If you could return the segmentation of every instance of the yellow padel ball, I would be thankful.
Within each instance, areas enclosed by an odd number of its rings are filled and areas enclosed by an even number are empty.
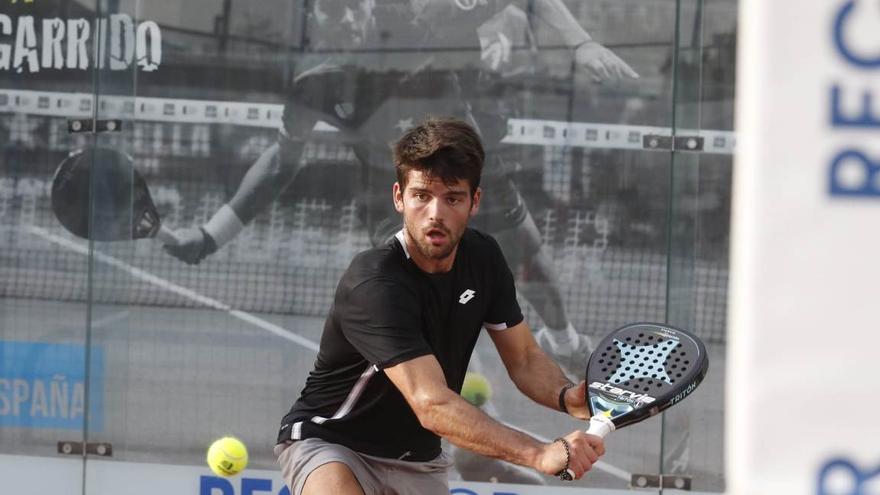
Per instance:
[[[219,476],[232,476],[240,472],[246,467],[248,460],[248,455],[246,447],[241,441],[233,437],[224,437],[215,441],[208,449],[206,459],[208,465],[212,471]]]
[[[479,407],[488,401],[491,397],[491,387],[488,381],[482,374],[474,372],[467,372],[462,387],[461,396],[473,405]]]

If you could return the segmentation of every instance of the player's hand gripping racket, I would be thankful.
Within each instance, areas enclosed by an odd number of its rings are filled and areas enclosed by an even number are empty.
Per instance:
[[[709,364],[704,344],[690,332],[659,323],[634,323],[615,330],[602,340],[590,357],[586,372],[588,413],[591,417],[587,433],[603,437],[612,431],[646,419],[678,403],[694,391],[705,376]],[[569,472],[561,472],[560,477],[565,480],[571,480]]]
[[[59,165],[52,182],[51,205],[57,219],[69,231],[78,237],[103,241],[114,241],[156,237],[164,244],[177,244],[174,234],[161,225],[160,218],[144,179],[134,167],[132,157],[113,149],[97,147],[71,152]]]

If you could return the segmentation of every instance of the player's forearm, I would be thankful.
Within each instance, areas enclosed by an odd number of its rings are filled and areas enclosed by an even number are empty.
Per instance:
[[[261,211],[277,198],[292,181],[296,172],[296,167],[290,164],[286,164],[282,161],[278,143],[265,150],[247,172],[234,196],[228,203],[242,222],[247,224]]]
[[[486,456],[537,469],[540,454],[544,444],[526,434],[503,425],[494,420],[481,410],[475,407],[450,390],[446,393],[425,401],[415,409],[420,421],[425,428],[446,439],[453,444]]]
[[[572,47],[593,39],[591,37],[561,0],[534,0],[534,15],[539,19],[551,26],[554,32],[558,33],[567,46]]]
[[[286,165],[281,158],[280,145],[276,143],[265,150],[247,172],[233,198],[219,209],[200,229],[204,234],[204,243],[199,245],[195,259],[200,260],[233,240],[255,216],[277,198],[293,179],[296,172],[296,165]],[[289,162],[295,163],[294,159]]]
[[[564,385],[571,383],[554,361],[535,344],[526,352],[522,360],[514,365],[508,367],[508,372],[511,379],[520,391],[535,402],[555,410],[559,410],[559,392]]]

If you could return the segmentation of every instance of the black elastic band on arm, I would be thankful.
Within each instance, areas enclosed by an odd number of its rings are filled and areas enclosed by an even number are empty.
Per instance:
[[[566,406],[565,401],[565,394],[568,389],[575,387],[575,384],[569,383],[562,387],[559,393],[558,400],[559,406],[559,410],[567,414],[569,413]]]

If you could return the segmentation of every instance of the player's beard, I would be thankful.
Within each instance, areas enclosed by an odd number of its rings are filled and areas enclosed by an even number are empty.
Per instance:
[[[421,255],[426,258],[434,260],[443,260],[450,256],[455,250],[460,240],[462,233],[455,233],[442,224],[437,223],[433,223],[425,227],[415,230],[416,236],[411,235],[413,231],[406,223],[404,226],[406,234],[415,245]],[[441,246],[433,246],[427,238],[427,233],[432,230],[438,230],[444,233],[448,242]]]

